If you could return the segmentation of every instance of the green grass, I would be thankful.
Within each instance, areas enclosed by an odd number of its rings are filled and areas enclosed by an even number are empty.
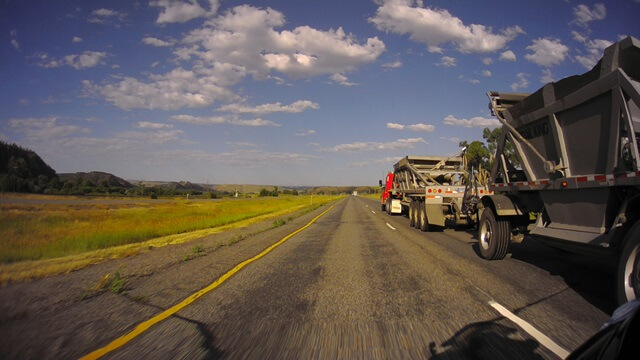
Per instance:
[[[75,205],[45,204],[34,205],[17,203],[0,205],[0,263],[6,264],[27,260],[48,259],[141,242],[160,237],[219,227],[260,216],[295,209],[311,209],[338,198],[327,196],[313,196],[313,206],[307,196],[281,196],[276,198],[238,199],[211,201],[178,201],[158,203],[142,202],[138,203],[130,202],[117,205],[104,205],[98,200],[80,201]]]

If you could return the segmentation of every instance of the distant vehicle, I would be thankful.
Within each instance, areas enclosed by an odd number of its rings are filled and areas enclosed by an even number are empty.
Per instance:
[[[352,194],[352,196],[357,196],[358,195],[358,191],[353,191]]]
[[[571,251],[595,254],[605,254],[617,257],[616,295],[619,304],[640,298],[640,45],[636,38],[628,37],[606,48],[603,57],[592,70],[582,75],[569,77],[554,83],[549,83],[531,95],[493,92],[488,93],[491,111],[503,125],[502,136],[499,140],[489,188],[496,194],[481,197],[482,208],[478,234],[480,255],[486,259],[501,259],[505,257],[509,243],[517,236],[530,235],[553,246]],[[539,214],[533,223],[531,214]],[[507,154],[508,144],[514,153]]]
[[[487,186],[478,181],[473,169],[467,171],[463,148],[461,152],[451,157],[433,156],[406,156],[394,165],[394,171],[387,174],[384,184],[380,181],[382,189],[381,198],[381,210],[390,214],[408,214],[411,226],[426,232],[436,227],[442,227],[462,225],[474,225],[477,221],[477,206],[480,197],[490,193]]]

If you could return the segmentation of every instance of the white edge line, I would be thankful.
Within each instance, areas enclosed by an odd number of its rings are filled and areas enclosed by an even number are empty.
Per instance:
[[[395,230],[397,229],[395,228],[391,225],[388,223],[386,223],[386,224],[390,229]]]
[[[561,358],[564,359],[569,355],[568,351],[561,347],[548,337],[528,323],[511,312],[501,305],[494,301],[489,301],[489,305],[496,309],[499,313],[513,322],[529,334],[541,344]]]

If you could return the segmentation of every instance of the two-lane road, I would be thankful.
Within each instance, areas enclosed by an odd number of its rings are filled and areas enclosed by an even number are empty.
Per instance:
[[[489,262],[479,258],[472,231],[456,230],[426,233],[409,227],[407,217],[383,214],[376,201],[354,196],[340,201],[324,215],[265,255],[242,268],[216,288],[107,354],[108,358],[321,358],[351,357],[368,358],[470,358],[482,359],[545,358],[563,357],[597,331],[612,311],[610,278],[611,270],[605,263],[558,251],[530,241],[514,246],[512,254],[502,261]],[[239,263],[237,259],[249,259],[326,210],[327,206],[290,221],[287,226],[267,231],[189,262],[180,261],[131,277],[124,295],[105,293],[67,305],[63,304],[34,314],[16,310],[12,315],[0,319],[0,354],[9,357],[78,357],[101,348],[215,280]],[[9,294],[30,294],[28,284],[0,290],[0,305],[12,303]],[[126,260],[128,269],[150,260],[160,252]],[[59,289],[52,285],[65,282],[63,277],[41,280],[40,288]],[[82,271],[64,276],[83,276]]]
[[[376,202],[350,196],[307,229],[289,240],[264,258],[239,273],[218,289],[179,313],[179,317],[162,323],[114,353],[117,357],[131,358],[144,355],[203,356],[297,358],[353,356],[371,358],[473,357],[478,358],[554,358],[565,350],[571,351],[596,331],[609,316],[572,289],[563,278],[533,264],[513,258],[498,262],[487,262],[476,256],[471,235],[463,231],[449,231],[425,234],[409,227],[407,218],[380,213]],[[536,339],[524,329],[497,312],[496,303],[510,311],[542,334],[546,339]],[[537,257],[549,253],[557,257],[554,250],[534,248]],[[199,344],[195,348],[181,344]]]

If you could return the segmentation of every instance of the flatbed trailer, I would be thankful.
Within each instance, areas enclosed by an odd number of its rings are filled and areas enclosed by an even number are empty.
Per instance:
[[[451,157],[435,156],[407,156],[403,158],[394,165],[394,172],[387,175],[381,199],[381,209],[390,214],[407,214],[410,221],[410,226],[426,231],[437,228],[474,225],[477,221],[477,206],[480,197],[490,193],[489,188],[477,181],[473,170],[467,172],[463,149],[462,153]]]
[[[640,128],[640,44],[636,38],[628,37],[606,48],[603,57],[591,71],[579,76],[574,76],[546,85],[533,94],[521,94],[489,92],[490,109],[503,126],[497,149],[489,187],[496,194],[483,197],[478,235],[480,255],[487,259],[501,259],[505,257],[509,243],[519,236],[530,236],[562,249],[591,254],[603,254],[617,259],[616,296],[619,304],[640,298],[640,159],[639,150]],[[507,154],[507,144],[511,144],[515,154]]]

